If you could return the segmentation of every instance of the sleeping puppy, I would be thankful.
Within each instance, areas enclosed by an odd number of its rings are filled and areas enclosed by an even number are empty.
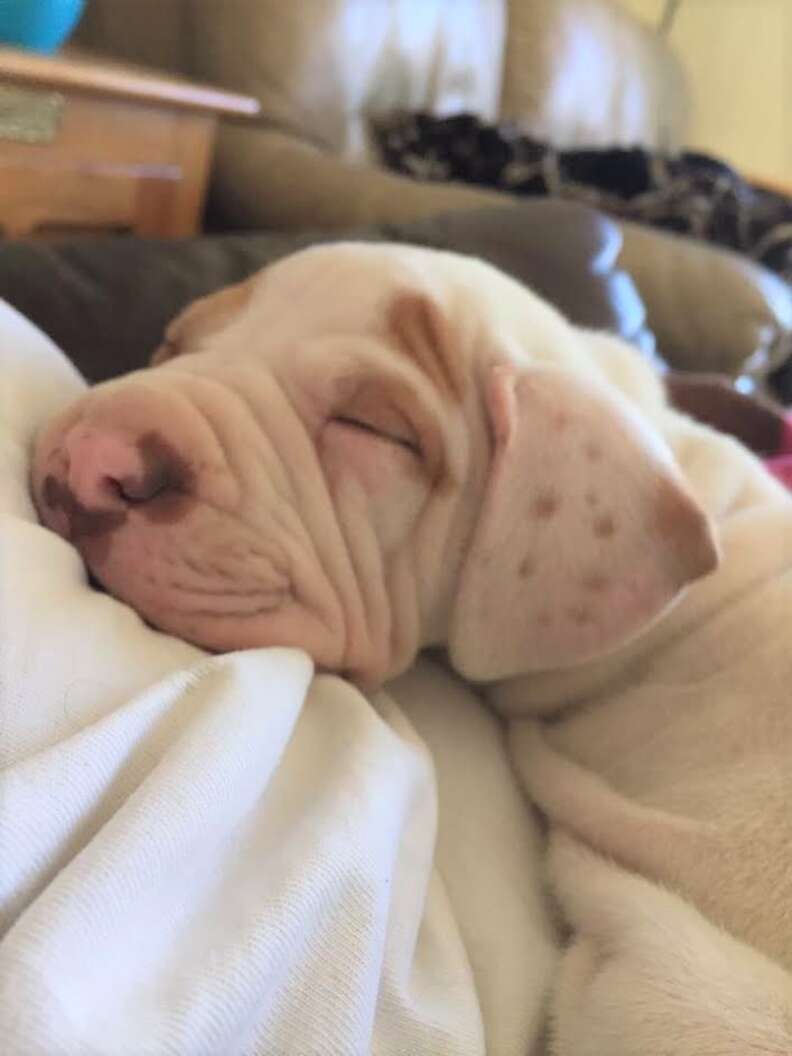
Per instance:
[[[691,794],[717,803],[739,764],[702,722],[679,726],[663,764],[651,749],[665,735],[666,699],[624,702],[625,685],[642,692],[652,664],[715,610],[721,581],[737,596],[746,562],[721,555],[713,524],[741,497],[779,505],[778,539],[790,538],[792,504],[743,449],[670,411],[660,381],[634,351],[613,338],[577,330],[523,287],[480,261],[404,246],[339,244],[304,250],[240,284],[196,303],[176,319],[149,369],[97,386],[53,423],[38,439],[31,484],[42,521],[77,545],[94,577],[156,627],[213,650],[291,644],[308,650],[320,668],[344,674],[369,690],[405,670],[423,647],[443,646],[454,669],[470,680],[496,684],[490,698],[512,721],[512,745],[527,786],[550,820],[589,848],[680,893],[735,936],[792,967],[792,827],[789,799],[772,798],[766,830],[761,796],[728,830],[735,854],[724,854],[719,835],[687,811]],[[619,1003],[595,988],[597,969],[618,955],[616,940],[562,977],[563,1010],[556,1051],[608,1053],[783,1052],[784,1048],[745,1048],[739,1028],[710,1009],[716,1048],[698,1047],[695,1034],[659,1047],[655,1033],[596,1044],[597,1028]],[[660,899],[667,959],[653,958],[657,1020],[665,1024],[700,992],[673,998],[667,982],[675,974],[674,934]],[[760,483],[732,490],[711,483],[718,459],[735,460]],[[581,935],[587,928],[567,873],[556,869],[557,889]],[[760,1024],[790,1013],[792,994],[766,989]],[[748,885],[742,863],[759,835],[773,871],[753,870]],[[610,745],[629,744],[636,764],[619,771]],[[689,783],[690,758],[707,761],[708,782]],[[745,720],[733,699],[721,721]],[[691,454],[702,435],[716,455]],[[792,746],[792,730],[778,721],[777,736]],[[735,982],[732,1004],[747,992]]]
[[[643,416],[607,376],[620,373],[626,389],[640,387],[641,366],[619,343],[582,335],[522,287],[482,263],[424,249],[337,244],[303,251],[245,282],[194,304],[172,325],[151,369],[100,385],[67,411],[39,440],[32,485],[42,520],[75,542],[93,575],[155,626],[215,651],[262,645],[302,645],[320,665],[373,687],[404,670],[423,646],[447,643],[454,666],[469,678],[487,679],[580,662],[628,640],[667,608],[687,584],[714,569],[718,556],[712,528],[651,421],[663,408],[658,385],[642,396]]]

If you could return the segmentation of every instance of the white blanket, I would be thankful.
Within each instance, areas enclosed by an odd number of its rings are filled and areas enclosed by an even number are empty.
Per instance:
[[[719,522],[726,558],[719,574],[695,587],[671,615],[616,658],[502,687],[496,698],[506,712],[595,702],[549,727],[539,742],[533,721],[517,718],[509,731],[515,766],[536,796],[581,842],[556,837],[550,875],[575,937],[561,964],[543,896],[540,841],[509,761],[503,729],[468,688],[426,660],[370,701],[337,677],[315,677],[304,653],[276,648],[212,657],[146,627],[129,608],[89,588],[77,552],[37,524],[26,488],[30,440],[38,424],[83,385],[50,341],[0,303],[0,534],[2,622],[0,641],[0,1049],[10,1056],[298,1056],[538,1054],[551,986],[559,1056],[788,1055],[792,1048],[792,977],[702,913],[708,887],[736,882],[733,901],[750,912],[750,886],[762,882],[780,903],[778,936],[788,938],[788,874],[776,882],[748,844],[726,839],[722,870],[695,830],[681,873],[647,828],[657,806],[714,832],[757,793],[744,821],[752,827],[764,802],[755,775],[742,760],[722,793],[698,778],[706,760],[746,759],[783,791],[775,839],[789,831],[792,648],[792,501],[739,445],[679,418],[674,446],[694,489]],[[614,837],[627,858],[644,844],[646,861],[630,873],[584,847]],[[631,791],[673,767],[697,780],[671,788],[671,801]],[[634,801],[625,825],[607,826],[609,806]],[[704,897],[690,883],[689,862],[700,863]],[[767,868],[789,860],[769,843],[764,850]],[[767,749],[772,769],[742,747]],[[734,855],[755,879],[740,882]]]
[[[278,648],[214,657],[148,628],[127,607],[89,588],[77,552],[37,524],[26,486],[30,440],[38,424],[80,390],[82,383],[51,343],[11,309],[0,303],[0,553],[2,561],[0,864],[0,1035],[6,1056],[207,1056],[395,1054],[525,1056],[536,1042],[556,949],[540,895],[536,832],[506,757],[501,730],[469,690],[426,661],[370,702],[340,679],[314,676],[306,655]]]

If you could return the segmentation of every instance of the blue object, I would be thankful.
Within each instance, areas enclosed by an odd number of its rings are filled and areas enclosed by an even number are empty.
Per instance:
[[[0,43],[25,48],[47,54],[55,51],[69,36],[81,16],[85,0],[0,0]]]

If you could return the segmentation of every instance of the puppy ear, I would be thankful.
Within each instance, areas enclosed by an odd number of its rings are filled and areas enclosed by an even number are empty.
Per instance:
[[[167,327],[164,338],[151,357],[150,366],[156,366],[182,354],[197,351],[205,338],[221,330],[246,304],[252,292],[252,279],[227,287],[193,302],[184,309]]]
[[[640,632],[674,600],[688,583],[715,569],[719,557],[711,524],[688,492],[668,448],[624,398],[601,383],[546,365],[524,370],[497,364],[489,375],[486,401],[494,437],[494,451],[482,508],[463,566],[449,634],[449,650],[454,667],[471,680],[494,680],[532,671],[574,665],[612,650]]]

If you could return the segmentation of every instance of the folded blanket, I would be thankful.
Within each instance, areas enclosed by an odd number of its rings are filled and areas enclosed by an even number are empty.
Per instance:
[[[82,382],[49,340],[0,302],[0,552],[3,589],[0,685],[2,776],[0,803],[0,1047],[6,1056],[210,1056],[424,1054],[525,1056],[538,1037],[548,983],[557,955],[539,887],[537,835],[506,756],[498,725],[469,690],[430,663],[422,663],[389,692],[368,700],[339,678],[315,677],[306,654],[278,648],[214,657],[145,627],[133,611],[89,587],[77,552],[37,524],[26,487],[30,439],[39,422],[82,389]]]

